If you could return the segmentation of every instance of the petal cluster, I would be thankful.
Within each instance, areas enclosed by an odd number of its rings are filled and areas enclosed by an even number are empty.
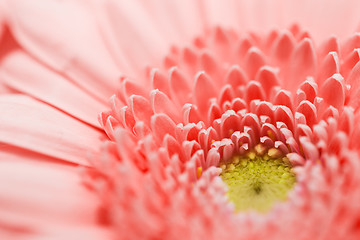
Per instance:
[[[306,239],[339,239],[345,236],[349,239],[356,239],[360,233],[360,222],[358,201],[360,197],[360,178],[356,172],[360,171],[359,145],[356,141],[360,131],[354,124],[359,118],[357,111],[359,104],[359,59],[360,35],[355,35],[341,45],[334,36],[316,47],[309,34],[295,25],[283,31],[275,30],[266,35],[251,33],[240,35],[236,32],[218,27],[202,36],[195,38],[191,45],[183,48],[173,47],[169,55],[164,58],[164,66],[149,70],[150,87],[139,86],[134,80],[124,78],[118,93],[111,98],[111,110],[100,115],[100,122],[111,141],[105,143],[103,155],[94,157],[94,169],[88,179],[103,198],[102,221],[114,227],[121,239],[182,239],[186,238],[193,239],[283,239],[287,238]],[[231,160],[232,156],[242,156],[256,150],[258,145],[275,158],[287,156],[296,175],[296,183],[285,202],[277,204],[266,214],[251,212],[235,213],[234,207],[226,197],[226,186],[219,176],[221,172],[220,164]]]

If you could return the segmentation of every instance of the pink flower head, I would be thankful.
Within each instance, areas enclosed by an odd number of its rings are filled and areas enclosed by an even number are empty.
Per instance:
[[[151,239],[161,235],[163,239],[225,239],[229,238],[242,239],[321,239],[339,239],[345,236],[354,239],[359,236],[358,217],[359,206],[356,201],[360,196],[360,177],[356,174],[360,166],[357,144],[353,140],[357,135],[354,131],[354,114],[359,105],[356,95],[359,68],[356,35],[340,48],[337,38],[331,37],[316,48],[308,34],[304,34],[299,26],[295,25],[283,31],[273,31],[266,35],[238,33],[218,27],[203,36],[195,38],[192,44],[184,48],[173,47],[162,68],[149,70],[150,88],[146,88],[129,79],[124,79],[118,94],[111,98],[111,111],[100,114],[100,122],[113,143],[106,143],[106,153],[101,164],[93,163],[106,185],[99,189],[104,201],[105,217],[119,233],[120,239],[136,238]],[[279,203],[264,215],[253,211],[235,213],[232,205],[225,195],[227,189],[220,176],[222,171],[228,171],[236,155],[251,160],[256,154],[261,157],[265,154],[271,162],[285,157],[296,176],[296,183],[289,192],[285,202]],[[318,227],[318,222],[325,223],[326,227]]]
[[[14,237],[60,239],[231,239],[358,239],[360,235],[360,189],[359,126],[359,56],[360,38],[358,33],[348,36],[356,28],[358,2],[351,0],[351,8],[334,0],[314,2],[276,1],[190,1],[153,3],[133,1],[72,1],[47,0],[36,3],[20,0],[0,0],[0,33],[2,46],[0,50],[0,92],[13,93],[0,96],[1,119],[0,157],[7,160],[0,162],[0,217],[1,237],[8,239]],[[94,116],[107,108],[106,99],[115,93],[110,100],[111,110],[99,114],[100,126]],[[294,20],[301,23],[287,27]],[[80,184],[80,178],[87,188]]]

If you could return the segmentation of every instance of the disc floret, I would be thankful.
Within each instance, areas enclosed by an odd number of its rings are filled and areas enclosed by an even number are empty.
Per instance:
[[[293,187],[296,181],[296,177],[292,170],[291,164],[286,156],[282,156],[281,152],[274,148],[269,149],[263,154],[259,153],[258,149],[262,149],[260,147],[251,151],[244,155],[234,155],[231,160],[221,165],[222,171],[220,175],[222,179],[228,187],[227,195],[230,201],[234,203],[236,211],[240,211],[255,210],[259,212],[265,212],[271,208],[276,202],[286,200],[288,193]]]

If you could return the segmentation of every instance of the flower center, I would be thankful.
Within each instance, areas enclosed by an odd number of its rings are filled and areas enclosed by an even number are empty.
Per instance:
[[[291,169],[291,165],[287,158],[279,156],[281,154],[274,154],[275,149],[269,149],[266,154],[261,155],[253,151],[243,156],[235,156],[227,163],[221,165],[222,171],[220,175],[223,181],[227,184],[228,188],[227,197],[234,203],[236,211],[255,210],[259,212],[266,212],[277,202],[285,200],[287,197],[288,192],[294,185],[296,180],[295,175]]]

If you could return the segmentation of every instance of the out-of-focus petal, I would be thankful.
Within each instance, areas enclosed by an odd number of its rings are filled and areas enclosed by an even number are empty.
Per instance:
[[[67,165],[62,162],[52,158],[16,147],[9,146],[1,144],[0,160],[0,239],[102,239],[109,237],[109,233],[102,226],[97,223],[97,210],[99,203],[95,196],[87,189],[82,185],[79,170],[75,165]]]
[[[22,50],[13,50],[1,60],[0,76],[3,82],[8,86],[20,92],[25,93],[49,104],[93,126],[98,127],[99,125],[96,119],[97,114],[104,108],[105,104],[92,96],[80,87],[74,84],[60,74],[51,70],[38,62]],[[21,71],[19,71],[19,66],[21,66]]]
[[[26,96],[14,95],[2,95],[0,98],[0,110],[1,114],[0,123],[0,141],[9,144],[27,149],[77,164],[88,165],[86,158],[88,153],[95,152],[100,145],[102,133],[94,128],[87,125],[52,107]]]
[[[112,88],[116,85],[121,74],[108,52],[96,27],[96,22],[90,7],[83,1],[60,1],[50,0],[33,2],[21,1],[8,1],[4,2],[3,6],[7,23],[11,31],[22,46],[39,60],[51,68],[64,74],[73,80],[77,84],[91,93],[95,96],[101,99],[105,99],[112,94]]]

